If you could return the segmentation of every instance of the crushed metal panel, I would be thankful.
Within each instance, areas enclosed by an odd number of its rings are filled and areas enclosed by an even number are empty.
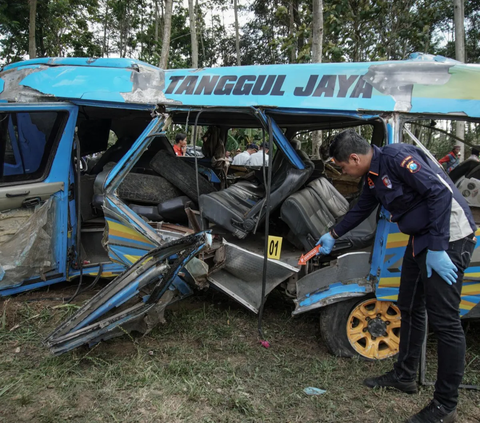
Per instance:
[[[181,238],[166,244],[150,252],[119,276],[113,280],[82,307],[70,318],[59,326],[44,342],[54,354],[60,354],[84,344],[92,345],[106,339],[121,335],[132,330],[147,332],[163,319],[163,310],[166,305],[191,293],[190,289],[174,284],[181,269],[197,254],[205,247],[211,244],[211,236],[206,233],[199,233]]]
[[[56,267],[53,242],[54,227],[56,207],[52,197],[42,205],[36,208],[29,218],[18,230],[15,235],[0,245],[0,288],[13,287],[21,285],[24,280],[30,277],[46,273]]]
[[[339,256],[335,264],[331,266],[320,269],[305,276],[297,281],[297,299],[294,301],[296,306],[293,314],[298,314],[336,302],[349,297],[363,295],[374,290],[374,284],[367,280],[370,270],[370,263],[369,261],[371,254],[367,252],[354,252]]]
[[[154,107],[158,104],[178,104],[178,102],[166,99],[163,92],[165,79],[163,70],[139,61],[119,62],[114,66],[96,66],[77,61],[64,62],[50,59],[48,63],[37,61],[20,62],[18,66],[8,67],[0,73],[0,77],[3,81],[4,88],[0,93],[0,100],[5,100],[13,102],[29,102],[55,98],[62,99],[85,100],[150,105]]]
[[[256,254],[225,241],[225,262],[223,267],[212,275],[208,277],[210,283],[257,314],[261,303],[262,280],[264,259],[262,255]],[[267,274],[266,295],[281,283],[289,278],[294,274],[300,270],[279,260],[268,259]]]
[[[450,68],[455,65],[451,64],[432,62],[420,62],[415,63],[407,62],[391,63],[375,65],[370,66],[367,73],[362,78],[369,83],[382,94],[389,95],[393,97],[395,101],[394,111],[398,111],[409,112],[412,107],[412,99],[414,86],[419,85],[426,87],[432,86],[438,90],[438,86],[445,85],[451,78]]]

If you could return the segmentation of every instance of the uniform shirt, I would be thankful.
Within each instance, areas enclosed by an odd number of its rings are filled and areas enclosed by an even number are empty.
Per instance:
[[[379,203],[390,212],[392,221],[397,223],[401,232],[412,236],[412,242],[415,256],[427,248],[434,251],[447,250],[449,243],[466,237],[477,229],[466,201],[451,181],[422,151],[413,146],[402,144],[393,144],[380,148],[373,146],[373,155],[369,171],[366,176],[363,190],[358,202],[334,228],[337,235],[342,236],[369,216]]]
[[[247,166],[263,166],[263,152],[261,149],[260,151],[253,153],[250,157],[247,163]],[[268,167],[268,161],[269,157],[268,154],[265,154],[265,162]]]
[[[250,157],[250,154],[246,151],[243,152],[235,156],[233,160],[232,165],[238,165],[238,166],[242,165],[246,165]]]

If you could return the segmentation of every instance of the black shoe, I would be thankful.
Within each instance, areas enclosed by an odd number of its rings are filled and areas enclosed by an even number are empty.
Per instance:
[[[413,394],[418,392],[417,386],[415,381],[405,382],[398,380],[395,374],[394,370],[393,370],[378,377],[364,379],[363,383],[364,385],[371,388],[386,387],[390,387],[395,388],[399,390],[408,394]]]
[[[426,407],[406,421],[406,423],[454,423],[457,419],[457,413],[456,409],[450,412],[445,409],[444,406],[434,399]]]

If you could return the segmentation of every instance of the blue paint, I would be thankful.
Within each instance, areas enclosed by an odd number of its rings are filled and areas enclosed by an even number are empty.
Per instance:
[[[2,68],[5,70],[9,70],[22,67],[32,67],[32,65],[48,65],[53,67],[56,66],[74,66],[91,67],[95,68],[100,67],[114,68],[135,69],[140,65],[155,69],[157,68],[145,62],[132,59],[122,58],[97,58],[97,59],[77,57],[55,58],[50,58],[38,58],[10,64]]]
[[[299,303],[299,307],[307,307],[319,302],[324,299],[335,296],[350,293],[366,293],[366,288],[357,284],[347,284],[345,285],[339,282],[337,283],[331,284],[327,290],[311,294],[307,296],[307,298]]]
[[[278,126],[274,120],[272,120],[271,123],[274,136],[277,141],[279,148],[283,151],[294,166],[298,169],[305,169],[305,166],[300,158],[292,146],[284,135],[282,130]]]
[[[61,98],[79,98],[85,100],[107,101],[124,103],[125,101],[120,93],[127,93],[132,91],[131,70],[119,68],[91,68],[67,67],[62,66],[50,68],[44,71],[35,72],[28,75],[21,81],[21,84],[46,94]]]
[[[110,241],[128,242],[129,244],[133,244],[137,246],[141,249],[142,247],[145,249],[150,250],[155,246],[151,243],[147,243],[136,240],[126,237],[112,236],[114,235],[109,234],[109,241],[112,242]]]
[[[178,276],[176,276],[173,281],[172,283],[172,287],[173,287],[179,291],[182,296],[183,297],[194,294],[193,293],[193,292],[189,286]],[[183,272],[186,269],[182,269]]]
[[[73,332],[86,326],[93,321],[99,317],[103,315],[114,308],[120,306],[131,298],[138,293],[139,282],[137,281],[130,284],[111,298],[104,304],[91,313],[91,314],[75,327],[72,331]]]
[[[127,268],[119,263],[102,263],[102,273],[120,274]],[[100,267],[99,265],[89,265],[83,267],[83,275],[95,276],[98,274]],[[69,268],[69,278],[72,279],[77,277],[81,274],[79,269],[75,269]]]
[[[50,280],[30,284],[22,285],[17,287],[4,289],[0,290],[0,297],[5,297],[40,288],[44,287],[60,282],[65,281],[65,276],[61,276]]]

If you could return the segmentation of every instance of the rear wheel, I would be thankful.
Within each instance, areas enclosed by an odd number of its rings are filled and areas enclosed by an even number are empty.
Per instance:
[[[401,318],[399,309],[393,302],[385,301],[380,301],[374,298],[355,299],[344,301],[327,306],[321,313],[320,323],[321,335],[331,353],[338,356],[349,357],[359,355],[363,358],[373,360],[379,360],[394,356],[398,353]]]

